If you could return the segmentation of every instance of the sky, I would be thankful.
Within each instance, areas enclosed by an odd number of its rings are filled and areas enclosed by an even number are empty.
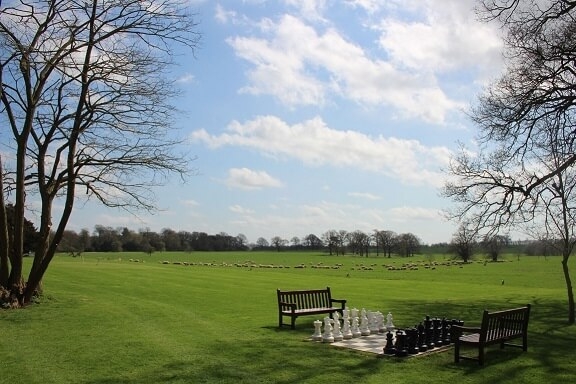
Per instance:
[[[320,236],[329,230],[364,231],[385,230],[416,235],[425,244],[449,242],[458,225],[446,220],[442,212],[453,204],[439,194],[448,176],[444,171],[459,142],[474,146],[475,128],[466,113],[483,88],[503,71],[502,46],[496,27],[476,20],[473,0],[246,0],[215,1],[189,0],[202,39],[196,52],[179,52],[172,74],[182,93],[174,102],[182,112],[175,125],[186,140],[187,151],[197,158],[191,165],[197,172],[184,183],[175,178],[156,190],[158,211],[151,215],[140,211],[137,216],[91,203],[76,206],[68,228],[93,230],[95,225],[156,230],[168,229],[246,236],[249,242],[278,236],[287,240],[312,234]]]

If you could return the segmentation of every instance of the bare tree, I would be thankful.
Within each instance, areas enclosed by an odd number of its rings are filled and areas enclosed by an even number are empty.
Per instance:
[[[450,246],[451,251],[459,258],[463,260],[465,263],[469,262],[473,255],[477,244],[477,239],[478,235],[475,228],[466,223],[461,223],[457,231],[453,236]]]
[[[396,233],[392,231],[388,230],[384,230],[382,231],[376,231],[375,235],[376,241],[381,247],[384,254],[390,259],[392,252],[394,248]]]
[[[394,241],[394,245],[398,253],[402,256],[407,257],[414,256],[420,249],[421,240],[415,235],[411,233],[405,233],[400,235],[396,236]]]
[[[484,237],[482,241],[482,245],[483,249],[487,252],[492,261],[494,262],[498,261],[498,257],[499,257],[504,247],[510,244],[510,237],[505,235],[493,234],[495,235],[488,235]]]
[[[496,21],[504,29],[507,66],[505,73],[481,95],[471,115],[479,130],[478,141],[480,145],[476,153],[464,148],[454,157],[448,171],[457,179],[446,184],[444,194],[456,202],[458,206],[448,216],[461,221],[466,218],[476,231],[492,235],[511,227],[529,230],[536,222],[544,233],[538,236],[554,240],[562,239],[563,268],[568,297],[569,323],[575,323],[574,300],[567,261],[574,246],[574,221],[572,211],[575,207],[573,191],[575,181],[573,168],[576,163],[576,119],[574,94],[576,90],[576,31],[574,19],[576,15],[576,1],[552,0],[523,2],[518,0],[481,0],[480,15],[488,21]]]
[[[3,193],[0,200],[0,238],[8,231],[3,208],[8,199],[13,200],[15,209],[15,228],[10,247],[0,247],[0,285],[5,292],[3,301],[15,305],[26,305],[36,292],[62,237],[76,200],[94,198],[106,206],[128,209],[154,209],[153,187],[162,184],[171,172],[184,176],[189,170],[189,157],[178,152],[179,141],[171,131],[174,109],[169,102],[176,90],[164,71],[173,63],[175,45],[194,49],[198,40],[193,19],[179,0],[59,1],[36,0],[4,1],[0,14],[0,122],[9,128],[10,142],[3,145]],[[22,275],[22,230],[26,208],[26,197],[35,196],[40,200],[39,242],[26,284]],[[60,199],[64,208],[58,217],[53,216],[53,204]],[[5,274],[8,264],[10,271],[7,280]]]
[[[284,239],[283,239],[279,236],[275,236],[271,239],[270,244],[272,247],[276,248],[277,252],[278,252],[284,247],[288,244],[288,241]]]

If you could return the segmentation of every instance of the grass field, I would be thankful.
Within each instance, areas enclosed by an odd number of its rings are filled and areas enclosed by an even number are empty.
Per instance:
[[[242,253],[86,254],[82,257],[57,256],[44,281],[45,294],[40,303],[22,310],[0,311],[1,355],[0,383],[84,383],[88,384],[139,383],[424,383],[509,383],[576,382],[576,327],[567,325],[566,292],[559,258],[508,256],[504,262],[494,263],[475,262],[462,267],[441,265],[448,257],[383,258],[335,257],[323,254],[250,252]],[[489,348],[485,367],[466,361],[454,365],[452,351],[410,359],[380,359],[371,355],[307,341],[314,330],[312,322],[322,316],[299,317],[296,330],[277,328],[276,289],[304,289],[330,286],[335,297],[347,299],[349,307],[393,312],[396,326],[415,325],[426,315],[464,319],[467,325],[478,325],[483,308],[496,310],[532,303],[533,307],[529,330],[529,350]],[[389,270],[384,265],[399,267],[406,262],[418,264],[418,270]],[[438,263],[435,268],[424,268],[424,263]],[[576,277],[576,262],[572,261],[571,269]],[[303,264],[307,268],[293,268]]]

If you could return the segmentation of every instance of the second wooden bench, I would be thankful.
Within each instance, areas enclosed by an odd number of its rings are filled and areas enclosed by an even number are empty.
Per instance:
[[[483,313],[481,326],[477,328],[473,328],[464,326],[454,326],[452,329],[455,345],[455,353],[454,357],[456,363],[463,359],[468,359],[477,360],[481,366],[484,364],[484,352],[487,345],[499,344],[501,349],[505,346],[512,346],[521,348],[527,352],[527,332],[530,310],[531,306],[528,304],[524,307],[492,312],[485,310]],[[478,355],[473,357],[460,354],[461,347],[467,345],[478,349]],[[517,345],[509,342],[513,339],[521,339],[522,343]]]
[[[295,319],[300,316],[322,314],[329,314],[332,318],[332,314],[337,311],[342,315],[345,308],[346,300],[342,299],[332,299],[330,287],[323,289],[303,290],[283,291],[277,288],[277,293],[279,317],[279,327],[284,326],[283,319],[286,316],[291,318],[291,328],[295,330]]]

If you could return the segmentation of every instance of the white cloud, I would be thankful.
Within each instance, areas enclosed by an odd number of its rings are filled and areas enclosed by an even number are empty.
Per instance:
[[[394,65],[398,67],[406,67],[412,70],[439,73],[466,68],[494,72],[499,69],[502,63],[500,55],[501,41],[496,31],[492,26],[476,20],[470,2],[458,0],[443,0],[441,5],[437,0],[417,1],[418,6],[411,9],[410,17],[399,18],[395,15],[385,17],[375,28],[381,31],[380,44],[389,54]]]
[[[229,210],[235,213],[240,214],[250,214],[254,213],[254,211],[250,209],[243,207],[239,205],[234,205],[229,207]]]
[[[445,78],[455,73],[470,76],[469,87],[475,87],[478,74],[487,78],[501,68],[500,48],[501,44],[497,32],[491,26],[476,21],[472,9],[472,0],[417,0],[381,2],[366,0],[350,0],[344,4],[349,7],[365,9],[371,16],[370,29],[374,34],[375,45],[361,45],[350,37],[343,34],[333,22],[314,23],[322,14],[338,6],[324,1],[285,0],[286,4],[296,7],[302,15],[283,14],[276,19],[265,18],[253,23],[249,33],[227,39],[237,55],[251,64],[247,72],[248,84],[241,88],[240,92],[256,95],[270,95],[291,108],[302,106],[320,106],[335,102],[340,98],[370,107],[392,107],[397,117],[423,120],[430,123],[445,124],[449,113],[467,108],[466,102],[460,99],[457,86]],[[383,50],[379,56],[375,55],[378,44]],[[303,13],[316,16],[304,17]]]
[[[263,19],[259,24],[261,36],[238,36],[227,39],[236,54],[253,66],[247,73],[249,84],[242,88],[241,92],[257,95],[272,95],[287,106],[316,105],[321,106],[335,97],[347,99],[366,106],[392,106],[401,118],[418,118],[428,122],[443,124],[449,112],[459,110],[466,106],[464,102],[451,98],[439,84],[437,76],[448,70],[458,70],[472,66],[476,68],[493,68],[497,57],[499,40],[493,31],[483,24],[472,22],[469,8],[457,7],[460,13],[452,12],[440,13],[428,6],[421,21],[385,18],[372,27],[380,32],[380,45],[386,52],[380,59],[369,54],[370,47],[363,47],[343,36],[335,27],[330,26],[321,32],[313,26],[292,15],[285,14],[277,20]]]
[[[379,196],[375,195],[371,193],[363,192],[351,192],[347,194],[352,197],[355,197],[368,200],[379,200],[382,198]]]
[[[194,75],[190,74],[191,73],[186,73],[178,78],[176,81],[179,83],[190,83],[194,81],[195,79]]]
[[[326,0],[284,0],[285,3],[297,9],[299,13],[303,18],[311,20],[320,21],[324,21],[323,14],[324,10],[326,7]]]
[[[275,116],[260,116],[243,124],[234,120],[228,127],[227,132],[220,135],[210,135],[206,130],[197,130],[190,135],[191,141],[202,142],[213,148],[224,146],[235,146],[256,149],[265,155],[281,159],[296,159],[308,165],[346,167],[384,174],[406,184],[442,186],[443,176],[439,169],[448,163],[450,152],[446,147],[428,147],[416,140],[411,140],[380,136],[374,137],[353,131],[342,131],[331,129],[318,117],[298,124],[290,125]],[[247,170],[237,173],[248,176],[252,174]]]
[[[253,189],[274,188],[282,187],[282,183],[278,180],[274,178],[264,171],[256,171],[246,168],[231,168],[228,172],[228,177],[226,180],[226,184],[230,187],[249,190]]]
[[[346,0],[346,2],[345,3],[355,8],[357,7],[365,10],[367,13],[372,14],[377,12],[383,5],[381,0]]]
[[[442,213],[437,209],[432,209],[423,207],[405,206],[401,206],[390,209],[390,213],[395,221],[400,221],[413,222],[414,220],[435,221],[443,218]]]
[[[194,207],[199,205],[200,204],[196,201],[191,199],[189,199],[181,201],[182,204],[188,207]]]

